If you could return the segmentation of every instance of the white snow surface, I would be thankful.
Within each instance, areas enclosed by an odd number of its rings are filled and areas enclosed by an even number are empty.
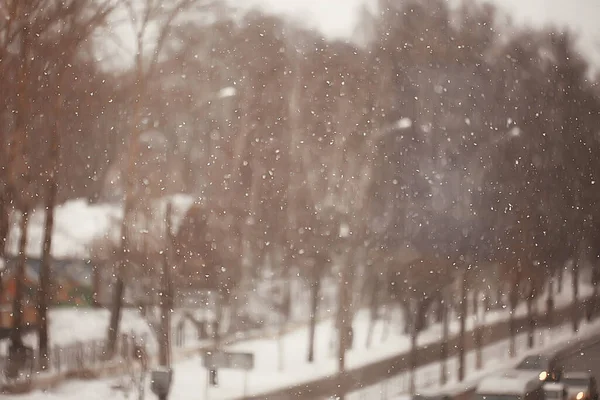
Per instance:
[[[335,374],[337,370],[332,318],[316,325],[315,362],[311,364],[306,362],[308,335],[308,328],[302,328],[284,335],[281,341],[270,338],[245,341],[226,347],[228,351],[252,352],[255,358],[255,368],[247,374],[247,394],[257,394]],[[357,313],[353,323],[355,331],[354,346],[347,354],[347,368],[352,369],[409,351],[410,341],[401,331],[403,317],[399,310],[395,310],[387,340],[382,340],[383,322],[377,322],[371,347],[366,349],[366,336],[370,317],[365,309]],[[118,383],[129,378],[121,377],[90,382],[69,381],[46,393],[36,392],[21,396],[8,397],[9,400],[26,400],[55,399],[73,400],[83,398],[105,398],[126,399],[124,392],[112,388]],[[170,398],[180,400],[199,400],[204,398],[206,371],[203,367],[201,357],[197,356],[188,360],[176,363],[174,367],[174,384]],[[471,351],[467,356],[468,379],[479,379],[492,371],[513,366],[519,359],[510,359],[507,354],[508,344],[507,340],[486,347],[483,354],[484,370],[474,370],[475,354]],[[224,384],[216,388],[210,388],[209,399],[228,399],[241,397],[243,393],[244,372],[233,370],[219,370],[219,378]],[[540,331],[536,340],[536,346],[552,343],[553,347],[572,338],[570,324],[566,324],[551,331]],[[433,388],[438,383],[440,364],[419,368],[417,376],[418,386]],[[441,338],[441,329],[439,325],[433,325],[419,335],[418,345],[435,342]],[[407,389],[408,375],[402,374],[389,379],[389,389],[399,393]],[[74,336],[82,337],[88,334],[101,337],[106,333],[105,319],[95,322],[89,321],[88,325],[100,324],[95,331],[92,327],[89,333],[83,331]],[[449,382],[445,389],[458,385],[452,371],[456,371],[458,360],[454,357],[448,360]],[[568,302],[572,293],[568,285],[570,278],[566,276],[565,289],[556,299],[557,307]],[[487,313],[485,321],[489,323],[508,318],[508,312],[501,311]],[[526,354],[526,334],[517,336],[517,351],[519,355]],[[86,313],[69,316],[61,316],[66,327],[82,325],[72,323],[79,317],[85,318]],[[589,325],[583,325],[580,335],[600,328],[600,321]],[[458,332],[458,321],[454,320],[450,327],[451,335]],[[584,297],[591,289],[583,285],[580,291]],[[133,326],[139,323],[132,320],[130,326],[141,331],[148,328]],[[466,321],[469,328],[476,322],[475,317]],[[154,399],[148,388],[145,399]],[[281,353],[283,369],[279,368]],[[524,313],[524,308],[519,308],[518,314]],[[379,387],[364,389],[378,391]],[[89,390],[90,396],[84,396]]]
[[[331,362],[318,358],[314,365],[307,365],[303,360],[306,338],[296,333],[285,337],[285,372],[278,372],[276,357],[277,342],[272,340],[264,343],[253,341],[230,347],[229,350],[247,350],[251,348],[256,358],[256,369],[248,374],[248,394],[253,394],[294,383],[311,380],[316,377],[335,373],[335,361],[327,352],[315,354],[327,354]],[[480,379],[494,372],[507,370],[515,365],[521,358],[508,358],[508,340],[484,347],[483,354],[484,369],[475,371],[475,351],[467,353],[467,381],[457,384],[455,374],[458,364],[457,358],[453,357],[448,360],[449,384],[442,388],[438,386],[440,371],[440,363],[429,364],[418,369],[416,377],[418,391],[434,393],[442,390],[453,393],[461,388],[471,386]],[[48,400],[59,399],[68,400],[109,398],[118,400],[137,397],[137,393],[118,390],[116,386],[126,384],[129,378],[124,376],[119,378],[90,381],[69,381],[47,392],[38,391],[24,395],[4,396],[8,400]],[[179,400],[200,400],[205,399],[206,370],[202,367],[201,357],[197,357],[175,364],[174,385],[169,398]],[[382,391],[391,396],[398,393],[397,400],[407,397],[402,393],[408,389],[409,373],[404,373],[388,379],[379,384],[348,394],[347,399],[379,398]],[[219,380],[225,383],[217,388],[210,388],[209,399],[225,399],[240,398],[243,394],[244,371],[219,370]],[[535,352],[558,347],[567,343],[574,338],[570,324],[566,324],[551,331],[544,330],[537,333],[536,342]],[[583,324],[578,337],[596,333],[600,327],[600,320],[588,325]],[[527,354],[526,343],[526,334],[519,334],[517,338],[517,350],[520,355]],[[369,359],[368,352],[363,349],[354,352],[353,361],[349,363],[350,368],[367,362],[357,361],[359,355]],[[321,330],[317,337],[317,343],[321,343],[321,350],[328,338]],[[155,398],[146,386],[145,400],[150,400]],[[397,340],[392,337],[385,343],[390,344]],[[375,347],[386,347],[381,344]],[[288,378],[281,381],[282,376]]]
[[[86,342],[96,340],[104,340],[107,336],[110,314],[109,310],[102,309],[82,308],[54,308],[49,311],[49,339],[52,347],[57,346],[64,346],[80,342]],[[125,309],[123,312],[121,322],[121,332],[138,336],[147,335],[150,348],[155,348],[157,344],[149,325],[137,310]],[[37,347],[37,336],[31,332],[24,338],[26,343],[35,348]],[[0,354],[6,354],[7,341],[0,342]]]

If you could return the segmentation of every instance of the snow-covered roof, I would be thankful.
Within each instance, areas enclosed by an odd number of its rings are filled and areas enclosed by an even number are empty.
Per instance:
[[[69,200],[55,208],[55,219],[53,232],[52,257],[56,259],[77,258],[89,258],[92,243],[99,238],[119,238],[119,222],[122,217],[122,205],[118,203],[107,203],[91,204],[85,199]],[[41,208],[37,208],[30,216],[28,231],[27,256],[38,258],[42,256],[45,211]],[[184,194],[177,194],[169,196],[165,196],[156,202],[156,219],[164,215],[167,203],[172,204],[173,216],[173,228],[177,229],[183,217],[189,208],[194,202],[194,197]],[[18,246],[20,234],[19,223],[19,217],[13,216],[8,246],[9,254],[18,255]]]
[[[543,382],[536,377],[532,379],[531,374],[525,374],[514,371],[510,371],[499,377],[492,377],[482,380],[477,389],[477,393],[482,394],[522,394],[543,386]]]
[[[565,389],[565,385],[563,383],[555,382],[546,382],[544,385],[544,390],[547,391],[556,391],[561,392]]]
[[[591,375],[589,372],[579,371],[581,372],[572,372],[564,373],[563,378],[566,379],[590,379]]]
[[[167,145],[167,141],[163,133],[156,129],[149,129],[141,134],[139,137],[139,141],[145,146],[149,149],[165,150]]]

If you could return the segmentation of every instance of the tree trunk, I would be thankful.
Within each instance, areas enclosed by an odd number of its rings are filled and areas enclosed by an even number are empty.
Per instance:
[[[465,351],[466,353],[466,337],[465,333],[466,329],[467,307],[467,275],[466,270],[462,277],[461,288],[460,313],[460,319],[459,342],[459,356],[459,362],[458,379],[461,383],[465,378],[466,366],[465,364],[466,360]]]
[[[321,266],[315,266],[312,268],[316,271],[311,272],[313,273],[312,280],[310,287],[311,299],[311,308],[309,326],[309,335],[308,352],[307,361],[311,364],[314,360],[315,336],[317,316],[317,311],[320,293],[321,280],[316,269]]]
[[[593,292],[590,305],[590,321],[595,314],[597,310],[598,298],[598,286],[600,283],[600,271],[598,266],[594,265],[592,269],[592,282]]]
[[[548,293],[546,303],[546,314],[548,326],[552,326],[551,325],[553,319],[554,311],[554,290],[553,285],[554,281],[551,277],[548,282]]]
[[[16,269],[15,281],[16,279],[15,295],[13,301],[13,315],[11,336],[10,336],[12,345],[16,347],[22,347],[23,345],[21,328],[23,327],[23,304],[25,288],[26,269],[27,257],[27,249],[28,227],[29,217],[28,210],[22,211],[20,226],[20,232],[19,251]]]
[[[290,323],[292,317],[293,311],[292,307],[297,298],[295,299],[292,298],[292,281],[293,277],[290,269],[287,273],[287,275],[284,280],[284,287],[282,299],[283,300],[282,309],[283,314],[284,318],[284,323],[286,324]]]
[[[122,272],[117,272],[117,276],[113,293],[112,294],[111,311],[107,339],[107,344],[106,355],[109,359],[115,356],[117,348],[117,342],[118,334],[122,311],[122,305],[124,290],[124,282],[122,276]],[[119,261],[117,267],[118,271],[123,269],[123,261]]]
[[[101,304],[100,303],[100,285],[101,281],[100,274],[100,268],[95,262],[92,266],[92,288],[93,292],[92,297],[92,306],[95,308],[100,308]]]
[[[171,363],[171,305],[169,269],[166,258],[163,262],[162,284],[163,288],[160,295],[161,311],[160,331],[159,344],[159,365],[170,367]]]
[[[574,332],[578,332],[579,328],[580,307],[578,295],[579,293],[579,266],[578,262],[574,262],[573,265],[572,283],[573,291],[573,302],[572,323]]]
[[[346,351],[348,347],[348,330],[351,329],[351,321],[348,321],[349,317],[349,312],[348,308],[350,303],[349,293],[350,289],[349,281],[350,265],[349,266],[350,258],[349,249],[346,249],[346,256],[344,257],[340,275],[339,286],[338,301],[339,307],[337,315],[338,337],[338,370],[340,377],[343,377],[345,373],[345,367]],[[340,387],[340,392],[338,395],[338,400],[344,400],[346,388],[344,387]]]
[[[57,174],[59,155],[59,142],[58,137],[60,129],[60,118],[56,118],[51,134],[50,170],[47,185],[47,189],[45,205],[45,220],[43,250],[40,268],[40,280],[38,294],[38,344],[40,359],[40,367],[43,371],[48,368],[49,335],[48,322],[48,311],[51,300],[51,259],[54,219],[54,212],[58,190]],[[59,94],[55,104],[55,110],[58,114],[62,107],[62,102]]]
[[[384,313],[383,320],[383,325],[382,330],[381,341],[384,342],[388,339],[391,325],[392,321],[392,302],[385,305],[383,312]],[[407,321],[408,317],[408,314],[405,314],[405,327],[408,323]]]
[[[160,331],[162,336],[159,341],[159,362],[161,366],[171,367],[171,311],[173,307],[173,294],[169,260],[169,253],[172,247],[171,214],[172,207],[169,202],[167,205],[165,220],[165,229],[166,247],[163,253],[162,283],[161,298],[161,327]]]
[[[9,221],[10,215],[9,210],[10,210],[5,193],[0,193],[0,298],[3,298],[3,291],[4,285],[2,277],[3,273],[3,269],[7,268],[5,256],[9,233]]]
[[[440,354],[441,364],[441,372],[440,381],[441,385],[447,384],[447,367],[448,351],[449,329],[449,321],[450,317],[449,312],[449,308],[445,298],[443,296],[440,304],[442,308],[441,312],[442,314],[442,341],[440,349],[441,355]]]
[[[501,284],[498,284],[496,288],[496,292],[495,307],[493,308],[498,309],[502,309],[503,297],[503,288]]]
[[[408,305],[406,301],[401,301],[400,305],[402,309],[404,317],[404,326],[403,333],[406,335],[410,335],[411,331],[412,333],[412,328],[415,321],[414,314],[413,314],[409,303]]]
[[[564,265],[562,264],[561,264],[558,269],[557,272],[558,277],[557,278],[557,284],[558,284],[557,288],[557,292],[559,295],[562,291],[563,287]]]
[[[418,332],[416,328],[416,324],[413,324],[411,335],[411,348],[409,358],[410,377],[409,388],[409,394],[413,396],[416,392],[416,377],[417,355],[417,340]]]
[[[213,350],[219,350],[220,346],[220,329],[221,331],[220,325],[223,314],[224,297],[221,291],[221,287],[216,289],[215,308],[215,320],[213,326]],[[218,386],[218,371],[215,369],[209,371],[210,384],[213,386]]]
[[[285,328],[290,321],[292,316],[292,308],[293,302],[298,300],[296,298],[292,299],[292,279],[294,279],[291,268],[286,268],[285,273],[282,277],[283,281],[283,287],[282,296],[278,321],[278,370],[283,371],[285,365],[284,358],[284,340]],[[282,262],[286,262],[287,258],[283,258]]]
[[[515,324],[515,316],[518,300],[518,286],[515,284],[513,284],[510,290],[509,299],[510,306],[509,321],[509,355],[512,359],[516,354],[516,348],[515,337],[516,333]]]
[[[476,350],[476,369],[479,370],[482,368],[483,365],[482,354],[483,339],[482,341],[483,330],[482,327],[486,325],[480,324],[475,330],[474,334],[474,338]]]
[[[366,347],[369,348],[372,343],[372,338],[375,326],[378,318],[379,302],[379,295],[378,293],[380,285],[379,283],[379,279],[376,275],[373,284],[371,288],[370,309],[370,319],[369,324],[366,341]]]
[[[29,95],[30,79],[29,73],[30,61],[31,28],[30,23],[25,23],[19,28],[21,37],[20,56],[21,61],[18,65],[17,83],[18,99],[15,120],[14,132],[8,144],[8,156],[7,165],[9,173],[8,179],[14,178],[19,186],[15,188],[22,193],[13,192],[21,209],[21,219],[20,223],[21,235],[19,243],[19,251],[15,275],[16,284],[13,302],[13,313],[12,324],[13,328],[10,335],[12,346],[19,348],[23,346],[21,329],[23,324],[23,300],[25,288],[25,280],[26,272],[29,210],[33,195],[31,186],[29,169],[27,163],[30,151],[30,145],[28,120],[31,116],[31,103]],[[23,172],[13,171],[10,167],[23,167]],[[17,6],[14,11],[17,16],[23,11]]]
[[[142,94],[146,86],[146,82],[144,68],[141,61],[143,49],[141,49],[138,41],[138,51],[135,63],[135,73],[136,83],[134,88],[135,92],[133,97],[134,104],[130,129],[128,145],[128,163],[122,180],[124,184],[123,214],[120,231],[121,245],[121,256],[118,261],[116,275],[116,282],[111,305],[111,315],[108,330],[107,351],[107,355],[112,358],[115,354],[117,343],[118,332],[121,318],[123,303],[123,297],[125,289],[124,274],[124,269],[129,262],[128,257],[130,245],[130,234],[128,226],[135,207],[135,200],[134,196],[135,184],[135,174],[139,156],[139,136],[141,133],[141,112]]]
[[[54,172],[51,172],[45,208],[45,220],[43,250],[40,269],[40,280],[38,294],[38,345],[40,357],[40,368],[44,370],[48,368],[49,335],[48,322],[48,310],[50,305],[51,297],[50,293],[51,287],[51,262],[52,234],[54,222],[54,211],[56,200],[57,191],[58,189]]]
[[[128,258],[130,242],[128,223],[133,210],[133,196],[126,194],[124,212],[123,218],[121,222],[121,256],[118,260],[116,274],[116,281],[111,304],[111,312],[110,321],[108,329],[107,351],[107,355],[110,359],[115,355],[119,328],[122,313],[123,303],[123,297],[125,289],[124,274],[124,270],[128,262]]]
[[[278,324],[278,333],[277,337],[278,353],[278,369],[280,372],[284,370],[284,343],[283,339],[285,331],[285,317],[283,313],[279,313]]]
[[[534,299],[532,295],[527,298],[527,310],[528,332],[528,336],[527,345],[529,349],[533,348],[534,344],[534,338],[535,322],[533,314],[533,303]]]
[[[425,298],[418,302],[418,307],[416,311],[415,320],[415,325],[414,329],[416,329],[417,333],[421,332],[423,330],[427,327],[427,322],[426,315],[427,317],[427,312],[431,304],[432,298]]]
[[[436,310],[435,317],[435,322],[440,324],[443,323],[444,319],[444,311],[445,313],[444,307],[445,309],[444,301],[444,297],[440,295],[437,298],[437,303],[435,309]]]

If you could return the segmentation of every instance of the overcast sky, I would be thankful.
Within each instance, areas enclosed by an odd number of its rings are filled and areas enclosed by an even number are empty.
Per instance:
[[[580,35],[580,50],[599,67],[600,65],[600,0],[490,0],[512,16],[516,23],[537,26],[551,24],[561,27],[568,27]],[[319,29],[326,35],[337,37],[346,37],[351,35],[358,20],[359,7],[364,4],[371,5],[375,4],[375,0],[229,0],[236,5],[256,5],[269,11],[279,14],[286,14],[295,19],[301,20],[313,28]],[[452,6],[460,0],[450,0]]]
[[[539,26],[549,24],[561,27],[568,27],[579,35],[579,51],[592,62],[596,70],[600,69],[600,0],[489,0],[512,16],[515,23]],[[246,8],[258,7],[275,14],[284,15],[301,22],[308,27],[316,29],[331,38],[349,38],[353,33],[359,20],[359,13],[363,5],[371,6],[374,11],[377,0],[224,0],[237,7]],[[126,68],[133,59],[133,45],[135,36],[129,23],[115,23],[111,26],[113,33],[108,40],[101,38],[104,44],[101,56],[110,68]],[[462,0],[447,0],[452,5],[457,5]],[[123,46],[119,48],[114,46],[115,39]],[[120,14],[115,19],[122,18]]]

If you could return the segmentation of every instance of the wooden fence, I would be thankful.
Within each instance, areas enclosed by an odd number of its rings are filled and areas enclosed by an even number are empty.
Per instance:
[[[134,363],[140,361],[135,352],[136,345],[144,349],[147,339],[145,335],[137,336],[133,333],[119,335],[117,346],[117,354],[112,358],[107,355],[107,340],[97,340],[81,341],[66,345],[55,345],[48,354],[48,364],[46,369],[42,368],[41,358],[38,351],[34,350],[32,354],[32,359],[27,361],[27,366],[20,368],[17,377],[9,377],[7,373],[9,362],[8,355],[0,355],[0,387],[1,391],[22,392],[28,391],[35,380],[53,381],[71,377],[86,378],[96,377],[101,370],[120,369],[127,369]]]

